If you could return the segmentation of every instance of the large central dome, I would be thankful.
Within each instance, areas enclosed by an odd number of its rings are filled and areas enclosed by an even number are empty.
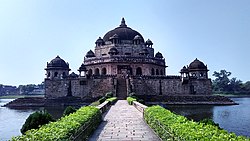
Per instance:
[[[124,18],[122,18],[121,25],[118,27],[106,33],[103,38],[104,41],[109,41],[110,38],[116,34],[120,40],[133,40],[137,35],[141,37],[141,38],[144,43],[144,40],[141,34],[138,32],[128,27],[127,26],[125,22]]]

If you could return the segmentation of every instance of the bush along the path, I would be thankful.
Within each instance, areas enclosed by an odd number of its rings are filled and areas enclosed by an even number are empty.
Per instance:
[[[127,97],[128,104],[131,105],[132,105],[132,102],[135,101],[136,101],[136,99],[131,97]]]
[[[250,141],[250,139],[242,136],[236,136],[235,133],[228,133],[227,131],[220,129],[216,126],[208,124],[200,123],[189,120],[183,116],[177,115],[159,106],[151,106],[153,107],[148,107],[144,112],[144,118],[145,120],[148,124],[158,135],[162,140],[167,141],[200,141],[200,140],[205,141]]]
[[[109,101],[111,105],[114,105],[117,101],[117,97],[112,97],[105,100],[108,101]]]
[[[37,111],[34,113],[30,114],[28,118],[26,120],[24,124],[21,129],[21,133],[24,134],[25,134],[25,132],[31,129],[38,129],[39,127],[52,121],[55,121],[51,115],[45,110],[41,111]]]
[[[66,108],[63,113],[63,116],[66,116],[77,111],[77,109],[71,106],[70,106],[66,107]]]
[[[101,114],[98,108],[90,106],[86,106],[81,108],[74,113],[71,114],[62,118],[55,122],[51,122],[48,124],[44,125],[38,129],[32,129],[26,132],[25,135],[19,136],[12,138],[13,141],[25,141],[29,140],[31,141],[35,140],[44,141],[60,141],[65,140],[63,141],[74,140],[79,134],[77,133],[81,133],[85,136],[81,136],[81,140],[86,140],[93,130],[98,126],[101,121]]]

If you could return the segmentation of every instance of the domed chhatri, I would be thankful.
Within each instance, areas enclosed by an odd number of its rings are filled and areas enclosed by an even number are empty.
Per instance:
[[[145,42],[143,36],[137,31],[127,26],[124,18],[122,18],[121,24],[112,30],[108,31],[102,38],[98,37],[95,43],[94,49],[88,51],[84,57],[84,59],[79,68],[79,75],[75,74],[74,72],[69,75],[70,68],[68,63],[66,62],[58,56],[49,63],[47,63],[45,85],[46,98],[57,98],[67,96],[73,96],[80,97],[83,99],[95,99],[102,96],[107,92],[113,91],[114,95],[121,99],[126,98],[129,93],[133,92],[139,95],[152,96],[167,95],[207,95],[211,94],[211,81],[208,77],[208,70],[206,65],[202,62],[196,59],[187,66],[184,66],[180,71],[180,75],[172,76],[174,75],[166,75],[166,69],[167,67],[165,57],[158,50],[156,54],[153,46],[153,42],[149,39]]]
[[[68,63],[67,63],[62,59],[58,56],[56,58],[50,61],[50,63],[47,63],[47,68],[44,69],[48,72],[46,74],[47,78],[52,79],[58,79],[56,78],[62,79],[66,77],[67,76],[68,76],[70,70],[69,65]]]
[[[91,50],[87,52],[86,57],[88,58],[95,57],[95,55],[93,51]]]
[[[189,70],[207,70],[207,66],[205,66],[203,62],[202,62],[196,58],[193,62],[191,62],[189,66]]]
[[[51,62],[47,64],[47,69],[69,69],[69,64],[67,63],[62,59],[58,56],[57,57],[50,61]]]

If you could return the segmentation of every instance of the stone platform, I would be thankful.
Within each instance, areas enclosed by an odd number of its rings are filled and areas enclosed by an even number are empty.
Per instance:
[[[140,112],[134,107],[128,104],[126,100],[118,100],[116,104],[110,108],[110,109],[103,117],[103,121],[99,126],[98,128],[93,134],[90,138],[89,141],[129,141],[133,140],[140,141],[160,141],[160,140],[156,134],[152,131],[144,121],[143,118],[143,114]]]

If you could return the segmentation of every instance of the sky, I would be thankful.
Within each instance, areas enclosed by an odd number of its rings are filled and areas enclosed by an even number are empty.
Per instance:
[[[145,40],[150,39],[154,43],[153,47],[156,52],[160,51],[166,59],[168,75],[179,75],[179,71],[184,65],[188,65],[197,58],[207,64],[210,78],[214,79],[212,75],[214,71],[219,71],[223,69],[232,72],[232,77],[236,77],[244,82],[250,80],[249,70],[250,66],[250,0],[244,0],[153,0],[128,0],[124,1],[110,0],[102,1],[90,0],[0,0],[0,84],[11,85],[39,84],[44,81],[46,64],[58,55],[70,64],[71,70],[77,73],[77,70],[82,63],[87,51],[94,50],[95,42],[98,37],[102,37],[109,31],[120,25],[121,18],[124,17],[128,26],[141,33]]]

